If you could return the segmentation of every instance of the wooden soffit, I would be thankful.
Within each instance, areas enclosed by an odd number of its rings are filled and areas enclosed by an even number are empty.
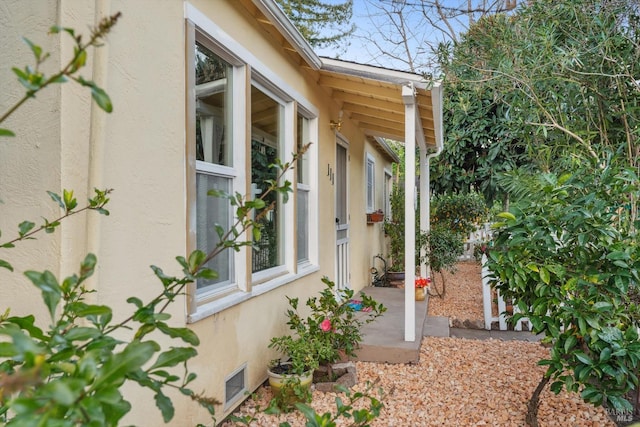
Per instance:
[[[330,91],[330,95],[340,106],[343,112],[343,120],[347,119],[354,122],[368,135],[404,141],[405,137],[405,106],[402,96],[402,86],[413,84],[419,120],[417,125],[422,127],[427,145],[436,146],[436,139],[432,95],[427,82],[416,75],[382,68],[323,58],[323,66],[320,70],[318,84]]]

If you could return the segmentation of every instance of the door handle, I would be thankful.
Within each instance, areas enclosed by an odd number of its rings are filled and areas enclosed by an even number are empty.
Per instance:
[[[335,220],[336,224],[340,224],[340,222],[339,218],[336,217]]]

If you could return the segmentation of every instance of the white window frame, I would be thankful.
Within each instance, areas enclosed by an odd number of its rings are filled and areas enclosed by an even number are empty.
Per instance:
[[[376,187],[375,183],[376,171],[376,160],[374,156],[370,153],[366,151],[365,160],[365,201],[366,213],[371,213],[375,211]],[[371,185],[371,188],[368,186]]]
[[[384,179],[383,183],[384,193],[383,198],[384,214],[385,218],[390,219],[391,217],[391,195],[393,180],[392,181],[393,176],[392,171],[384,167]]]
[[[317,251],[314,251],[314,247],[317,248],[318,236],[318,232],[317,228],[318,220],[317,198],[313,198],[314,194],[313,188],[317,188],[317,181],[313,178],[318,176],[315,169],[315,163],[310,160],[316,158],[317,144],[313,143],[313,135],[318,135],[318,121],[311,112],[299,105],[297,113],[307,121],[307,133],[303,135],[303,138],[309,139],[312,144],[304,155],[302,161],[304,165],[303,170],[303,182],[299,182],[296,174],[296,192],[301,191],[307,194],[308,207],[307,228],[308,233],[307,240],[307,258],[298,261],[298,251],[296,251],[297,271],[302,271],[313,266],[313,260],[317,260]],[[302,144],[307,144],[304,140]],[[296,227],[296,233],[298,232]]]
[[[248,100],[249,82],[279,99],[284,104],[284,146],[280,151],[281,160],[288,161],[286,155],[295,150],[295,130],[296,111],[302,111],[309,120],[309,138],[312,145],[307,152],[309,171],[309,259],[298,266],[296,252],[291,250],[295,242],[295,201],[291,200],[283,206],[285,220],[283,264],[275,268],[252,274],[249,268],[247,248],[243,249],[234,255],[235,283],[221,292],[213,292],[209,295],[197,295],[195,283],[188,288],[188,322],[195,322],[319,270],[318,189],[318,110],[309,101],[205,15],[190,3],[185,2],[185,18],[187,25],[186,50],[195,49],[195,33],[207,41],[206,46],[234,67],[233,81],[241,83],[233,89],[232,113],[234,118],[243,116],[246,120],[234,120],[233,139],[233,167],[208,164],[203,165],[194,159],[187,148],[187,185],[195,184],[195,174],[199,167],[209,173],[231,177],[233,190],[246,195],[251,171],[245,168],[250,148],[247,121],[250,121]],[[195,249],[195,191],[187,188],[187,211],[189,215],[188,232],[188,251]],[[294,183],[294,191],[297,180],[293,170],[289,170],[284,178]],[[189,94],[188,101],[195,98],[195,94]]]
[[[282,203],[279,196],[279,201],[280,217],[278,227],[278,247],[281,252],[280,262],[277,266],[256,272],[252,272],[251,281],[254,284],[260,284],[277,277],[292,271],[291,264],[288,259],[291,257],[291,249],[292,245],[287,245],[294,233],[293,229],[294,225],[295,212],[291,207],[292,203]],[[293,132],[295,124],[295,117],[293,117],[294,105],[290,100],[284,99],[279,90],[268,82],[258,76],[251,80],[251,86],[254,86],[282,107],[282,117],[280,117],[279,131],[283,133],[276,142],[278,150],[278,156],[281,160],[287,153],[291,153],[294,149],[295,139]],[[293,176],[293,171],[289,170],[285,174],[282,179],[292,182]]]

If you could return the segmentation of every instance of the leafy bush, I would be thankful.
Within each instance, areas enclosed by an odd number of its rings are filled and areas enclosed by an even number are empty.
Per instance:
[[[477,229],[479,225],[487,221],[488,217],[488,208],[482,195],[475,192],[468,192],[466,193],[460,193],[435,195],[431,200],[431,222],[434,228],[439,227],[445,228],[462,235],[467,235]]]
[[[606,166],[585,166],[569,175],[546,174],[529,184],[527,193],[537,196],[522,199],[508,212],[501,214],[502,222],[498,223],[488,265],[493,274],[492,284],[504,297],[515,300],[521,313],[513,315],[513,322],[525,316],[531,322],[534,333],[543,333],[550,348],[550,357],[539,362],[548,368],[529,404],[529,421],[533,423],[536,416],[539,393],[547,382],[551,382],[551,390],[558,394],[563,388],[571,392],[580,392],[584,400],[595,405],[609,405],[620,412],[632,409],[623,396],[638,385],[637,371],[640,364],[640,342],[637,337],[640,324],[639,288],[640,276],[640,253],[630,200],[638,200],[640,193],[638,177],[633,170]]]
[[[385,312],[386,308],[370,297],[363,294],[362,299],[356,303],[352,299],[354,295],[354,291],[350,289],[336,289],[335,283],[323,276],[322,281],[326,286],[321,292],[319,297],[310,297],[305,304],[312,310],[308,317],[302,317],[298,311],[299,298],[288,298],[290,307],[287,311],[289,329],[295,332],[295,336],[286,335],[272,338],[270,347],[280,351],[291,359],[294,373],[301,374],[310,369],[315,369],[321,364],[330,364],[335,362],[345,355],[356,357],[355,351],[362,340],[361,328],[365,323],[370,323]],[[355,309],[354,304],[359,304],[359,310],[367,310],[361,314]]]

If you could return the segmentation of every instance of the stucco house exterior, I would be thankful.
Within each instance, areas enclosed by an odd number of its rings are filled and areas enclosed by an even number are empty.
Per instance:
[[[51,24],[74,28],[81,33],[104,16],[120,11],[123,15],[104,46],[92,52],[88,66],[81,74],[102,86],[113,100],[114,112],[107,115],[93,103],[87,90],[71,83],[47,88],[3,125],[16,133],[16,137],[0,139],[0,230],[8,236],[23,219],[54,218],[60,213],[45,192],[72,188],[80,201],[92,195],[94,188],[113,188],[108,217],[91,214],[69,218],[55,234],[38,237],[3,255],[20,271],[48,268],[59,277],[73,273],[86,252],[97,254],[99,267],[91,282],[97,302],[114,307],[114,317],[130,315],[129,295],[148,301],[161,287],[148,266],[158,265],[171,275],[181,272],[174,257],[210,247],[217,241],[212,224],[230,225],[233,212],[222,200],[205,195],[210,188],[256,195],[262,193],[261,182],[270,175],[266,166],[278,157],[284,161],[302,144],[313,143],[296,168],[285,177],[295,184],[290,202],[277,202],[275,211],[265,217],[265,233],[255,247],[226,253],[211,262],[220,275],[216,280],[195,282],[184,297],[169,308],[174,324],[191,327],[202,340],[190,369],[199,375],[194,388],[223,401],[216,411],[219,421],[265,380],[267,363],[278,355],[266,348],[271,337],[285,333],[286,295],[304,300],[322,289],[322,275],[358,291],[369,284],[373,255],[386,252],[382,223],[367,223],[366,214],[380,209],[387,212],[392,163],[398,160],[382,138],[404,141],[410,153],[418,146],[421,163],[441,142],[441,87],[412,74],[318,57],[272,0],[5,0],[0,7],[0,40],[3,60],[0,65],[0,111],[4,111],[24,93],[10,69],[32,63],[31,53],[20,37],[26,36],[52,54],[42,70],[53,73],[68,58],[73,45],[64,34],[46,35]],[[0,314],[8,308],[16,315],[47,313],[27,278],[0,269]],[[135,388],[126,393],[134,407],[126,423],[145,426],[164,424],[149,392]],[[176,415],[171,425],[189,426],[207,422],[207,413],[186,397],[175,395]]]

